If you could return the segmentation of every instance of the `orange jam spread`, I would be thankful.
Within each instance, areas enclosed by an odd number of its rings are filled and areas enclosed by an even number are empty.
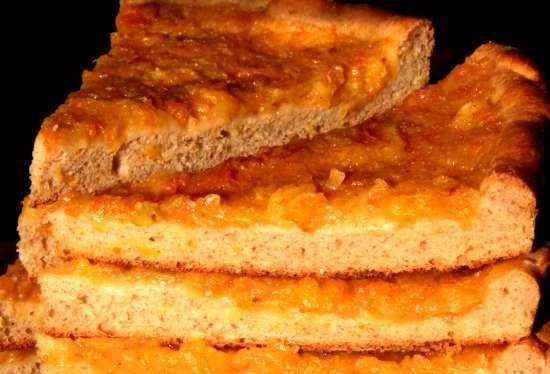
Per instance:
[[[363,40],[340,34],[335,28],[322,28],[309,24],[294,23],[289,25],[263,11],[241,10],[232,6],[202,7],[165,4],[123,5],[117,20],[117,32],[113,34],[110,53],[99,58],[94,69],[84,73],[81,90],[71,95],[63,106],[43,123],[42,134],[49,150],[61,143],[66,145],[100,139],[116,150],[129,133],[159,129],[164,126],[185,126],[191,129],[236,118],[272,112],[285,105],[326,108],[345,103],[344,111],[351,110],[367,102],[380,92],[393,75],[395,57],[390,56],[387,39]]]
[[[29,280],[27,273],[20,262],[18,261],[8,267],[6,274],[0,276],[0,302],[21,302],[38,301],[40,296],[38,286]]]
[[[30,358],[34,354],[34,350],[16,350],[14,351],[0,351],[0,365],[4,365],[17,364],[22,362]]]
[[[368,228],[433,219],[451,219],[463,225],[473,224],[480,195],[480,183],[492,170],[504,128],[504,119],[500,117],[499,101],[495,99],[491,83],[494,61],[471,60],[456,68],[445,80],[411,94],[405,102],[388,113],[358,126],[320,135],[310,140],[298,140],[284,146],[271,148],[255,156],[231,159],[203,172],[157,175],[146,183],[125,186],[102,196],[67,198],[59,203],[71,215],[88,214],[98,223],[112,219],[128,221],[141,225],[170,220],[189,226],[246,226],[259,223],[288,227],[296,226],[306,231],[313,231],[329,224],[351,223]]]
[[[54,344],[48,347],[42,355],[44,365],[71,372],[83,366],[103,374],[117,373],[134,374],[206,373],[229,374],[245,373],[280,374],[325,373],[353,374],[360,373],[394,374],[405,373],[432,374],[477,374],[490,370],[495,356],[501,351],[501,347],[469,347],[462,350],[457,349],[442,353],[425,356],[418,354],[411,355],[399,354],[380,356],[365,354],[341,353],[326,354],[300,353],[296,349],[277,345],[236,350],[219,350],[201,341],[190,341],[177,346],[166,346],[150,340],[93,338],[72,340],[68,339],[56,339]]]
[[[221,298],[232,303],[236,310],[297,310],[304,313],[335,313],[345,318],[359,316],[363,313],[375,318],[399,322],[415,321],[432,317],[453,317],[469,312],[483,302],[490,283],[515,268],[522,268],[518,262],[509,261],[489,266],[481,270],[470,272],[440,273],[436,272],[401,274],[388,279],[376,278],[350,279],[346,280],[330,278],[317,279],[312,277],[299,278],[259,277],[236,275],[221,273],[181,272],[170,273],[153,271],[141,268],[125,269],[108,265],[92,265],[86,260],[78,260],[47,270],[47,274],[82,277],[89,281],[101,284],[124,284],[154,283],[168,287],[172,286],[189,291],[202,298],[216,300]]]

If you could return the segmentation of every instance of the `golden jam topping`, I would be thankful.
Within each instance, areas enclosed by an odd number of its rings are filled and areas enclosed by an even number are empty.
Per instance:
[[[201,341],[192,341],[170,347],[148,340],[94,338],[73,340],[67,339],[57,339],[54,345],[45,351],[43,357],[45,365],[69,371],[84,366],[104,374],[115,373],[135,374],[202,373],[235,374],[239,373],[286,374],[317,373],[337,373],[341,374],[364,373],[393,374],[403,373],[434,374],[475,374],[490,370],[493,358],[501,349],[497,347],[489,348],[472,347],[429,356],[397,354],[385,357],[363,354],[337,353],[324,355],[308,353],[299,353],[296,349],[279,346],[233,350],[219,350]]]
[[[18,261],[13,264],[8,266],[7,272],[4,275],[0,276],[0,300],[4,302],[26,302],[40,299],[39,290],[38,286],[29,280],[27,273],[21,263]]]
[[[319,135],[309,140],[295,140],[284,146],[267,149],[255,156],[230,159],[210,169],[196,173],[167,173],[154,176],[147,182],[119,187],[101,196],[67,198],[51,207],[62,207],[71,215],[89,214],[99,225],[112,219],[132,222],[138,225],[147,225],[159,221],[173,221],[188,227],[245,227],[256,224],[295,227],[311,232],[328,225],[349,224],[377,229],[390,229],[396,225],[409,224],[423,220],[448,219],[465,226],[475,223],[481,183],[496,166],[507,130],[506,104],[501,101],[495,80],[500,79],[496,58],[477,53],[440,82],[411,94],[403,103],[385,114],[354,127]],[[156,80],[173,79],[177,86],[187,78],[186,71],[150,74],[146,59],[135,64],[124,64],[125,74],[139,77],[158,88]],[[151,117],[136,109],[134,105],[146,105],[146,101],[126,105],[127,115],[114,114],[113,122],[128,120],[135,123],[151,121]],[[119,42],[125,45],[123,54],[135,47],[140,52],[147,41],[124,35]],[[519,149],[523,169],[536,164],[537,153]],[[105,69],[107,75],[119,65],[111,61],[117,53],[98,64],[98,69]],[[164,38],[172,22],[166,22],[152,38]],[[100,118],[106,108],[90,111],[90,106],[84,106],[83,117],[95,112]],[[282,67],[262,63],[258,69],[277,71]],[[144,147],[144,153],[153,159],[160,150]],[[190,24],[178,32],[201,33]],[[194,40],[188,49],[172,53],[194,54]],[[148,50],[163,49],[162,43],[155,41]],[[108,136],[118,140],[118,129]],[[100,101],[107,108],[113,105],[111,101]],[[139,16],[137,24],[149,24]],[[346,44],[343,48],[350,51],[355,47]],[[117,89],[106,90],[116,95]],[[231,37],[240,32],[232,30]]]
[[[86,260],[78,260],[47,270],[50,274],[71,275],[84,278],[92,282],[126,283],[133,284],[141,282],[172,285],[189,290],[204,298],[229,300],[236,307],[243,310],[267,309],[280,311],[297,310],[304,313],[334,313],[346,318],[367,314],[372,317],[398,322],[412,321],[444,316],[451,317],[467,313],[482,303],[491,281],[513,268],[523,269],[518,263],[512,261],[496,264],[474,272],[439,273],[435,272],[404,274],[395,276],[390,279],[368,278],[347,280],[328,278],[319,279],[311,277],[300,278],[260,277],[233,275],[221,273],[180,272],[168,273],[138,268],[126,269],[108,265],[92,265]]]
[[[451,75],[437,84],[418,91],[409,96],[402,104],[385,114],[354,127],[319,135],[310,140],[297,140],[287,145],[268,149],[256,156],[231,159],[213,168],[193,174],[184,173],[160,175],[145,184],[129,186],[128,191],[159,195],[165,195],[178,193],[196,196],[211,194],[227,195],[250,192],[258,188],[274,188],[310,184],[330,197],[342,189],[353,191],[354,187],[362,189],[378,184],[401,188],[402,192],[421,191],[425,188],[453,192],[462,187],[478,187],[492,163],[496,148],[504,130],[503,119],[499,117],[498,103],[492,100],[491,69],[485,61],[470,61],[455,69]]]
[[[20,350],[16,350],[14,351],[0,351],[0,365],[4,365],[17,364],[22,362],[30,358],[30,356],[34,354],[34,351]]]
[[[386,51],[387,40],[366,41],[338,34],[334,29],[296,24],[290,27],[267,13],[251,10],[246,11],[233,7],[189,7],[166,4],[124,5],[117,20],[118,30],[112,37],[112,46],[109,53],[99,58],[93,71],[84,72],[82,90],[71,95],[64,105],[45,121],[42,131],[48,148],[55,147],[58,142],[86,142],[100,138],[115,150],[119,147],[127,132],[170,126],[202,127],[240,117],[272,112],[287,104],[302,107],[331,107],[345,102],[347,111],[367,102],[381,90],[391,78],[394,63]]]
[[[371,227],[381,223],[389,225],[415,222],[424,219],[452,219],[464,225],[470,224],[476,213],[480,183],[492,169],[503,130],[503,119],[499,117],[498,102],[492,99],[491,78],[494,62],[481,59],[467,62],[438,84],[413,93],[399,106],[388,113],[361,125],[320,135],[310,140],[297,140],[287,145],[269,149],[255,156],[231,159],[203,172],[157,175],[146,183],[125,186],[98,197],[77,197],[61,203],[71,215],[91,214],[97,222],[112,219],[129,220],[139,225],[151,224],[158,220],[172,220],[187,226],[246,226],[263,223],[284,226],[297,226],[305,231],[313,231],[329,224],[350,223]]]

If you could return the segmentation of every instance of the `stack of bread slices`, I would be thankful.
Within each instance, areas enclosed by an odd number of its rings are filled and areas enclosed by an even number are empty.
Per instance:
[[[121,5],[110,53],[99,58],[93,70],[84,73],[82,87],[45,120],[36,140],[31,168],[31,190],[19,219],[20,259],[0,281],[1,373],[92,374],[126,373],[547,373],[550,367],[547,349],[549,331],[531,337],[540,296],[538,280],[546,271],[548,251],[532,251],[540,157],[539,132],[550,117],[544,84],[536,68],[516,50],[496,44],[483,45],[439,82],[426,86],[433,40],[431,24],[425,20],[391,14],[365,6],[310,1],[270,0],[256,1],[204,0],[125,1]]]

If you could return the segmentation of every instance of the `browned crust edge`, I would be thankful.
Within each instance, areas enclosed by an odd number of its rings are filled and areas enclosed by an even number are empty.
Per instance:
[[[494,178],[507,183],[514,183],[517,188],[532,190],[535,186],[541,163],[541,132],[543,128],[550,120],[550,102],[547,96],[546,88],[541,75],[532,62],[517,49],[493,43],[488,43],[478,48],[469,59],[476,60],[491,58],[496,61],[495,79],[494,83],[496,95],[493,100],[498,102],[500,115],[506,121],[504,125],[504,132],[493,159],[492,172],[485,180],[484,184]]]
[[[272,18],[299,23],[313,24],[319,27],[331,28],[360,39],[372,39],[387,38],[399,42],[404,41],[413,30],[421,25],[431,27],[431,22],[426,19],[393,13],[374,6],[363,4],[344,4],[326,0],[120,0],[121,6],[130,6],[150,3],[155,4],[171,3],[183,6],[230,7],[239,8],[243,10],[260,10]]]
[[[35,339],[28,338],[19,341],[18,343],[0,345],[0,352],[7,351],[25,350],[29,350],[34,348],[36,343]]]
[[[98,258],[88,259],[92,264],[104,264],[116,266],[127,269],[132,268],[142,268],[154,271],[183,272],[205,272],[224,273],[240,275],[245,275],[257,277],[265,276],[286,277],[290,278],[308,276],[320,276],[316,273],[307,274],[301,273],[299,274],[286,272],[260,271],[251,267],[243,267],[238,271],[232,267],[226,267],[212,270],[199,266],[191,266],[181,263],[174,263],[170,266],[157,262],[150,262],[145,260],[137,262],[105,257],[96,257]],[[525,260],[531,262],[531,269],[530,273],[538,279],[544,278],[550,261],[550,249],[543,247],[531,253],[523,256]],[[390,279],[397,274],[388,271],[387,273],[379,272],[336,273],[330,274],[330,278],[343,279],[370,278],[377,278]],[[470,267],[452,268],[442,268],[435,270],[429,270],[425,269],[414,271],[416,273],[435,273],[451,272],[469,274],[491,265],[480,261],[475,263]],[[517,257],[515,253],[495,259],[494,263],[510,260]],[[63,258],[63,262],[69,262],[79,259],[76,257]],[[37,278],[30,278],[36,284]]]
[[[364,353],[388,352],[411,353],[432,353],[443,352],[448,349],[482,345],[492,346],[505,345],[511,345],[519,342],[528,341],[539,349],[544,349],[544,345],[533,338],[524,338],[520,339],[504,336],[499,340],[485,340],[481,339],[464,341],[459,344],[450,339],[446,340],[423,342],[419,343],[414,341],[404,342],[398,345],[366,345],[348,344],[320,344],[301,345],[297,347],[300,351],[306,352],[329,353],[345,352]],[[262,347],[267,345],[258,342],[242,340],[207,340],[207,343],[217,348],[238,349],[253,346]],[[73,340],[80,339],[91,339],[100,337],[114,339],[126,339],[105,333],[101,336],[83,333],[77,334],[68,334],[53,328],[48,328],[42,332],[55,338],[68,338]],[[183,343],[185,339],[160,339],[160,344],[172,347],[177,347]]]
[[[224,273],[238,275],[245,275],[257,277],[266,276],[295,278],[307,276],[326,277],[341,279],[380,278],[390,279],[397,274],[390,269],[378,272],[372,271],[342,272],[321,274],[314,272],[300,272],[300,273],[281,271],[262,271],[252,266],[244,266],[237,268],[230,266],[214,268],[180,262],[164,263],[144,260],[138,261],[132,261],[110,257],[94,256],[86,256],[86,259],[93,264],[103,264],[117,266],[123,268],[141,268],[156,271],[181,272],[203,272]],[[468,266],[456,267],[438,267],[438,269],[423,269],[398,273],[401,274],[407,273],[454,272],[474,272],[488,265],[486,261],[471,262]],[[504,261],[512,259],[523,253],[517,253],[513,252],[502,256],[495,259],[494,262]],[[70,262],[82,258],[69,256],[61,258],[61,262]],[[32,281],[36,282],[36,274],[33,274]]]

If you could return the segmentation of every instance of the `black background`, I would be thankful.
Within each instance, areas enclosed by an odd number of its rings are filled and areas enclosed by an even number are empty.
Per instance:
[[[114,19],[119,6],[117,0],[76,1],[50,1],[17,2],[16,9],[4,9],[0,14],[4,28],[2,61],[9,64],[0,73],[2,81],[2,111],[4,122],[1,126],[0,138],[2,142],[3,159],[11,171],[4,180],[0,180],[2,203],[0,233],[0,265],[14,258],[17,238],[16,225],[21,201],[29,189],[28,167],[30,163],[33,140],[44,117],[53,112],[69,92],[79,89],[81,70],[92,68],[94,59],[108,50],[110,32],[114,31]],[[432,81],[442,78],[455,65],[482,43],[493,41],[517,47],[533,60],[548,80],[550,76],[549,40],[550,34],[550,16],[545,9],[546,1],[527,0],[510,2],[498,1],[372,1],[377,5],[401,13],[406,13],[429,18],[433,22],[436,32],[436,48],[432,63]],[[543,191],[537,226],[537,245],[548,240],[548,212],[545,195]],[[546,162],[544,175],[548,176],[548,162]]]

